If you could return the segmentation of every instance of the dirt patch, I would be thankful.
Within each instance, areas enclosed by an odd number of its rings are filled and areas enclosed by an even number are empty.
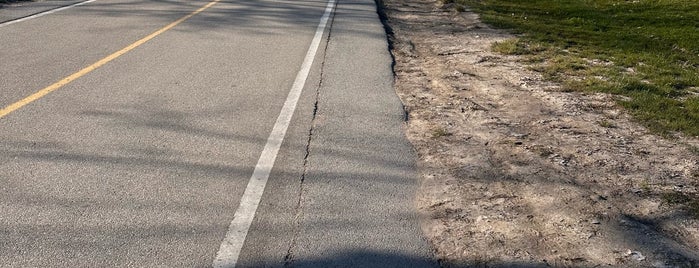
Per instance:
[[[523,65],[516,56],[503,56],[491,52],[492,43],[514,37],[479,23],[477,15],[468,11],[460,12],[431,0],[382,0],[388,25],[392,31],[392,51],[396,60],[396,89],[409,115],[407,134],[419,154],[422,179],[417,205],[424,217],[423,228],[444,266],[509,267],[695,267],[699,265],[699,207],[698,197],[699,161],[697,139],[680,137],[670,140],[652,134],[634,122],[619,108],[611,95],[561,92],[558,85],[546,81]]]

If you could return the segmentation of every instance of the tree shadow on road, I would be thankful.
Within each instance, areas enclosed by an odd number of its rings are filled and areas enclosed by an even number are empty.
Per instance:
[[[34,0],[0,0],[0,9],[2,9],[8,5],[16,4],[26,2],[34,2]]]

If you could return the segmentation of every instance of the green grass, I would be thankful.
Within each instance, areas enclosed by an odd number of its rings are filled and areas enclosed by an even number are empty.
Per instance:
[[[603,92],[625,96],[619,103],[650,129],[662,134],[681,132],[690,136],[699,136],[699,1],[693,0],[449,0],[465,6],[480,14],[483,21],[495,27],[509,29],[521,37],[493,45],[495,51],[506,54],[524,55],[526,62],[549,79],[561,82],[567,91]]]

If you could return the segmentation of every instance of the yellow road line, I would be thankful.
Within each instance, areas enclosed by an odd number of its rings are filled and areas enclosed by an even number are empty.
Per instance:
[[[221,0],[213,0],[204,6],[181,18],[154,32],[147,36],[112,54],[86,67],[81,70],[70,75],[53,84],[30,95],[21,100],[14,103],[0,110],[0,118],[1,118],[14,111],[48,94],[81,77],[102,66],[115,59],[132,50],[183,22],[209,8]]]

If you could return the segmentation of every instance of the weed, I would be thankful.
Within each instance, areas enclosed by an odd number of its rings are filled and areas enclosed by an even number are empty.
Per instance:
[[[661,195],[662,200],[668,204],[676,206],[681,206],[685,210],[693,217],[699,219],[699,196],[689,194],[680,192],[669,192]]]
[[[598,123],[601,127],[608,128],[613,128],[617,127],[610,121],[606,120],[600,120],[602,121],[598,121]]]
[[[641,190],[645,193],[650,193],[652,189],[650,185],[647,180],[643,180],[640,184],[640,186]]]
[[[553,148],[541,145],[535,145],[531,147],[530,150],[534,152],[540,156],[544,158],[546,158],[554,154]]]
[[[441,127],[437,127],[437,128],[433,130],[432,135],[433,138],[438,138],[447,136],[451,136],[452,134],[445,129]]]

